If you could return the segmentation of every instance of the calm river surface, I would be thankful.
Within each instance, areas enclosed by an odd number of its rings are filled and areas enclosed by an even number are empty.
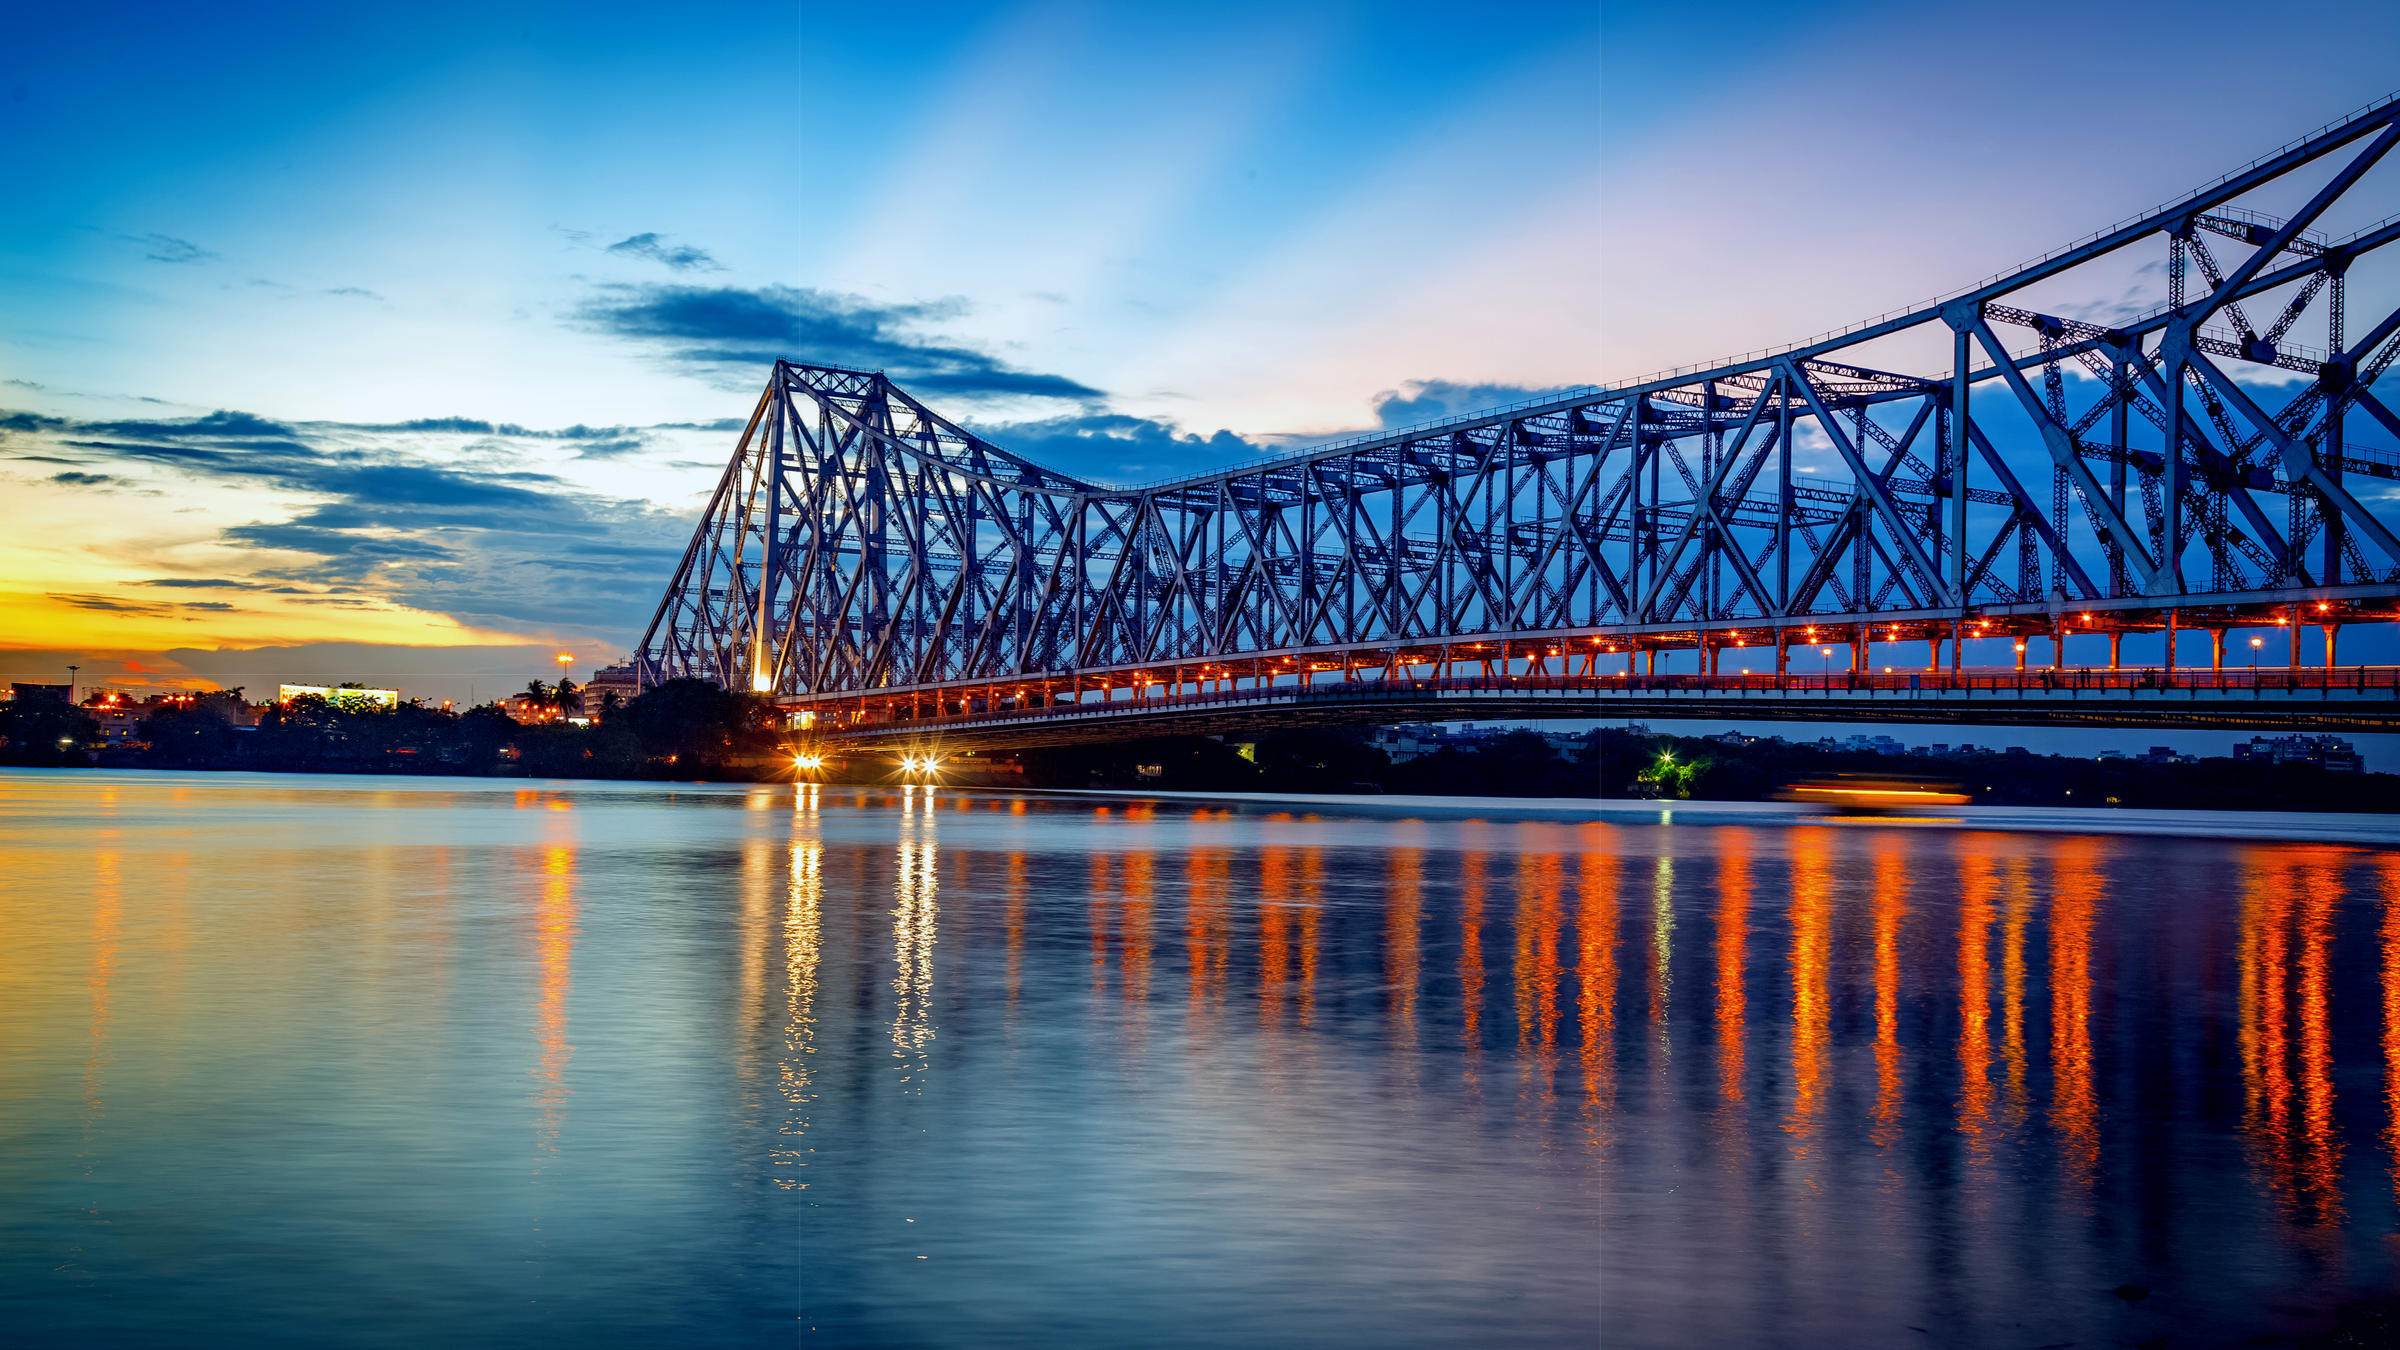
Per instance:
[[[2371,846],[1811,820],[1770,808],[1590,813],[1533,805],[1145,801],[933,791],[14,771],[0,773],[0,1343],[79,1345],[1576,1345],[2005,1346],[2242,1343],[2324,1329],[2328,1309],[2400,1291],[2400,853]]]

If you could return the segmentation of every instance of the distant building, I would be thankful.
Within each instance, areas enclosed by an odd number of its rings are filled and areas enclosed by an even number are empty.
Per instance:
[[[10,685],[11,698],[15,701],[48,700],[66,703],[71,696],[71,686],[63,684],[14,683]]]
[[[626,662],[597,669],[588,683],[582,687],[582,712],[591,718],[604,716],[608,695],[615,694],[619,705],[630,702],[638,693],[638,680],[634,663]]]
[[[323,699],[334,706],[352,710],[397,708],[400,693],[395,689],[380,689],[346,685],[330,686],[284,684],[279,686],[278,702],[289,703],[298,698],[311,696]]]
[[[2334,736],[2297,734],[2283,737],[2260,737],[2234,745],[2233,756],[2238,762],[2315,765],[2332,772],[2356,773],[2364,771],[2363,758],[2349,741]]]
[[[1401,763],[1440,750],[1449,739],[1438,724],[1403,724],[1377,728],[1369,735],[1369,743],[1386,754],[1393,763]]]

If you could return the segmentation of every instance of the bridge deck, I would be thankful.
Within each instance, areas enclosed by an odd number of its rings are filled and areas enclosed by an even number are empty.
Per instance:
[[[2376,732],[2400,731],[2400,667],[2173,671],[2159,669],[1877,674],[1530,676],[1352,681],[1000,708],[965,714],[884,721],[831,722],[816,728],[821,742],[834,749],[937,745],[950,749],[998,750],[1175,735],[1234,735],[1280,727],[1485,719],[1836,721]]]

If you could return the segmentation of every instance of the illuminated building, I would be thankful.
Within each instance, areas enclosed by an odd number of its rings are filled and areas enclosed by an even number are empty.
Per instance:
[[[302,697],[318,697],[337,707],[354,710],[395,708],[400,698],[396,689],[379,689],[354,686],[329,686],[281,684],[278,691],[278,702],[287,703]]]

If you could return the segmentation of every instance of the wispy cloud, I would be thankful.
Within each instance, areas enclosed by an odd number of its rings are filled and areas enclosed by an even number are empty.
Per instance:
[[[145,258],[151,261],[172,264],[195,263],[217,259],[219,255],[188,240],[161,233],[121,234],[116,237],[143,249]]]
[[[611,254],[641,258],[656,262],[676,271],[723,271],[723,267],[706,251],[694,246],[669,244],[663,236],[653,231],[630,236],[606,247],[605,251]]]
[[[652,284],[606,286],[580,310],[583,322],[599,331],[659,346],[679,363],[754,371],[780,358],[880,369],[917,392],[968,397],[1040,396],[1093,401],[1101,391],[1062,375],[1021,370],[985,352],[917,332],[918,326],[960,316],[966,310],[962,300],[885,304],[856,296],[782,285],[752,288]]]
[[[65,593],[49,593],[49,599],[74,608],[103,612],[159,617],[172,614],[172,607],[165,604],[151,604],[128,602],[102,595]]]

